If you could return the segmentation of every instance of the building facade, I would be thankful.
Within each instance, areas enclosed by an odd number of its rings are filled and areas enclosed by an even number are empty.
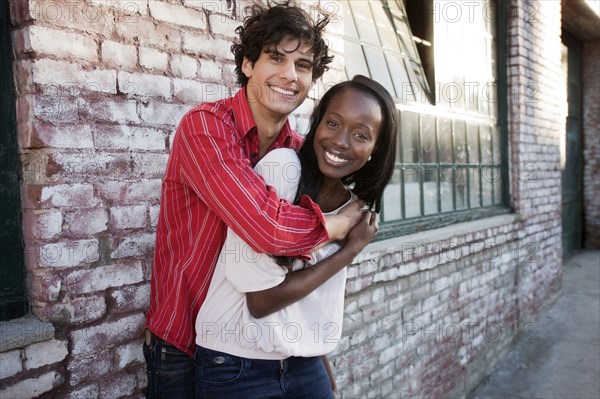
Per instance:
[[[400,122],[397,170],[384,198],[380,240],[370,244],[349,268],[343,336],[331,357],[341,397],[464,397],[487,376],[515,341],[537,339],[536,319],[560,291],[563,257],[583,246],[600,248],[600,213],[599,40],[597,3],[581,0],[413,1],[409,0],[321,1],[298,2],[311,13],[328,13],[332,19],[326,34],[336,60],[291,119],[298,131],[305,132],[312,107],[328,86],[360,72],[382,82],[396,97]],[[142,397],[147,380],[142,345],[162,176],[175,129],[182,115],[196,104],[232,95],[236,90],[230,47],[247,0],[84,0],[9,0],[2,15],[2,202],[6,205],[0,297],[0,397]],[[304,333],[326,335],[339,326],[318,326]]]

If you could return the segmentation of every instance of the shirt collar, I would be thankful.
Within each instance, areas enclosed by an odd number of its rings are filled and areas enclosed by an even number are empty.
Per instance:
[[[242,139],[252,131],[256,134],[256,123],[253,117],[247,98],[246,91],[246,87],[242,87],[233,97],[233,106],[235,125]],[[281,130],[274,144],[277,143],[283,146],[291,145],[293,138],[293,132],[290,125],[289,118],[288,118]]]

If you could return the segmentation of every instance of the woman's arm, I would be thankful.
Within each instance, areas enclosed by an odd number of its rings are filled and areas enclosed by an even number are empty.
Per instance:
[[[311,267],[287,274],[283,282],[275,287],[260,291],[246,292],[247,305],[251,315],[256,318],[261,318],[284,308],[305,297],[349,264],[375,236],[378,230],[377,213],[365,212],[361,220],[347,235],[348,240],[340,250]]]

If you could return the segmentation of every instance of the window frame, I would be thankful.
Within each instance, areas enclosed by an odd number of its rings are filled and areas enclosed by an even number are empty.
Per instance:
[[[453,210],[444,212],[440,203],[442,198],[441,194],[437,196],[437,212],[430,215],[424,215],[423,192],[423,178],[420,179],[421,193],[420,215],[406,218],[405,190],[406,182],[402,168],[406,166],[400,153],[396,170],[400,170],[400,195],[401,219],[386,221],[381,223],[377,241],[454,224],[514,212],[510,207],[508,137],[508,100],[507,75],[508,3],[504,0],[490,0],[495,9],[496,15],[495,33],[496,69],[496,96],[497,106],[494,128],[498,129],[496,141],[492,139],[491,148],[494,153],[494,146],[500,145],[499,152],[500,159],[496,159],[491,163],[486,163],[480,159],[476,167],[479,171],[479,180],[487,168],[499,168],[501,196],[497,196],[495,185],[490,183],[490,194],[493,205],[484,205],[480,199],[480,207],[470,209],[467,201],[467,208],[458,210],[456,204],[456,196],[457,184],[452,184],[452,194]],[[437,141],[438,131],[437,121],[442,117],[449,117],[452,125],[457,121],[464,121],[466,131],[468,121],[460,118],[470,114],[466,109],[464,113],[448,114],[433,103],[430,108],[436,120],[436,126],[434,134]],[[452,152],[453,162],[451,166],[455,174],[458,169],[469,170],[476,166],[468,163],[457,163],[454,149]],[[404,106],[397,98],[398,113],[409,111],[421,115],[430,113],[421,111],[418,107]],[[437,184],[440,185],[440,171],[447,166],[436,157],[437,171]],[[417,159],[415,165],[420,163],[421,173],[430,165]],[[483,198],[482,190],[483,186],[479,184],[479,198]],[[382,215],[385,219],[385,201],[382,208]],[[403,150],[399,139],[398,152]],[[419,140],[421,140],[421,127],[419,127]],[[478,140],[481,140],[481,132],[478,132]],[[400,134],[401,122],[397,128]],[[435,86],[430,89],[435,94]],[[419,149],[423,148],[419,142]],[[451,131],[456,132],[453,126]],[[436,152],[438,147],[436,142]],[[421,119],[419,115],[419,124]]]
[[[2,117],[0,123],[0,152],[2,156],[0,163],[0,200],[3,204],[1,217],[4,225],[0,234],[3,260],[0,264],[0,321],[15,319],[24,316],[27,312],[27,304],[25,280],[24,253],[20,191],[21,175],[16,123],[16,95],[13,76],[13,54],[9,40],[2,40],[0,44],[0,88],[2,92],[0,99],[0,113]],[[2,37],[10,38],[8,2],[3,2],[0,6],[0,32]]]

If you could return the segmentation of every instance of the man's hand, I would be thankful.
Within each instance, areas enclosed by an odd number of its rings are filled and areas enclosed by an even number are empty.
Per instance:
[[[365,212],[361,209],[365,204],[365,202],[361,200],[355,200],[343,207],[337,215],[325,215],[326,229],[331,241],[341,241],[345,239],[349,232],[361,219],[364,215]]]

